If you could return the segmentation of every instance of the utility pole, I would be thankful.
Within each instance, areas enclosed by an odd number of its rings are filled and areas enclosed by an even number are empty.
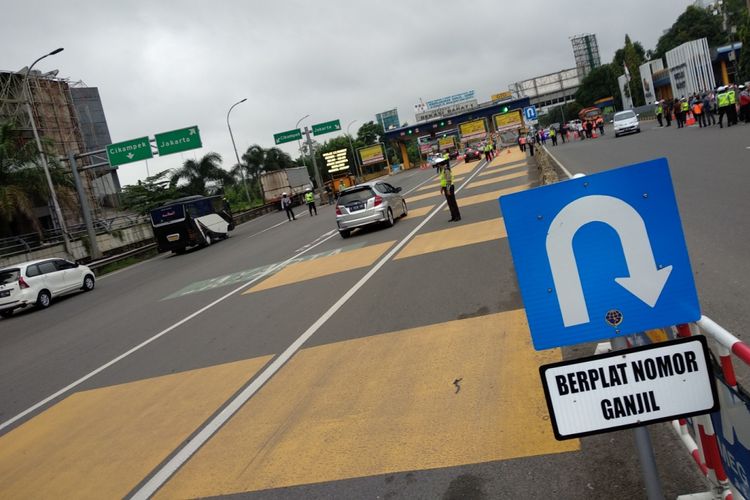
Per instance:
[[[81,207],[81,211],[83,216],[89,241],[90,255],[91,259],[95,260],[101,258],[102,254],[99,248],[95,230],[92,222],[90,206],[82,185],[74,153],[70,152],[68,155],[68,159]]]
[[[315,152],[311,138],[309,128],[305,125],[304,131],[308,148],[309,153],[310,151],[315,176],[315,180],[318,187],[318,193],[322,201],[323,186],[322,179],[317,165]]]

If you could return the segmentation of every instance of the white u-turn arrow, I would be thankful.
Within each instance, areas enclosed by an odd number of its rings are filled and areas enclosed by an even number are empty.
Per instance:
[[[643,219],[631,205],[615,197],[599,195],[592,195],[575,200],[564,207],[554,218],[549,228],[546,240],[547,253],[564,325],[568,327],[590,322],[573,247],[573,237],[581,227],[591,222],[602,222],[612,227],[617,233],[620,239],[630,276],[615,278],[616,282],[652,308],[656,305],[672,269],[672,265],[657,269],[652,249]]]

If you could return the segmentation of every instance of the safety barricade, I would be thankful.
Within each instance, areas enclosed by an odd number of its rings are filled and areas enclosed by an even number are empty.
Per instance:
[[[721,409],[713,414],[672,421],[672,426],[701,472],[712,486],[712,491],[697,495],[688,495],[683,498],[700,498],[733,499],[750,498],[750,487],[747,474],[750,470],[750,398],[738,384],[733,359],[735,355],[745,366],[750,366],[750,347],[711,319],[704,316],[694,324],[679,325],[672,330],[676,337],[688,337],[695,334],[702,334],[715,341],[718,353],[720,369],[714,371]]]

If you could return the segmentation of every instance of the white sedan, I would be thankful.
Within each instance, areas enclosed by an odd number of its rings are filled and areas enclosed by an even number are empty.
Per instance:
[[[14,310],[32,306],[45,308],[50,305],[52,299],[61,295],[81,290],[86,291],[94,290],[95,282],[94,273],[89,267],[61,259],[46,259],[26,262],[0,269],[0,316],[6,318],[11,316]]]

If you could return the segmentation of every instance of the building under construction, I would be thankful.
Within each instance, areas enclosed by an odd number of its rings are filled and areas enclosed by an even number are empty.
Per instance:
[[[31,71],[25,81],[26,67],[19,71],[0,71],[0,122],[11,122],[22,138],[30,141],[34,140],[32,125],[25,106],[27,94],[37,130],[50,160],[67,158],[69,153],[77,154],[102,148],[111,142],[98,90],[85,86],[82,82],[72,83],[67,79],[57,77],[57,70],[46,73]],[[83,187],[95,218],[105,218],[116,208],[120,187],[116,172],[108,167],[86,169],[87,165],[106,161],[106,154],[101,157],[89,157],[78,161]],[[38,219],[46,230],[60,227],[50,206],[37,208]],[[82,223],[82,218],[76,207],[61,207],[68,228]],[[64,169],[70,170],[68,161],[57,161]],[[28,92],[24,92],[24,85],[28,85]]]
[[[600,66],[601,64],[597,40],[595,34],[582,34],[571,37],[571,39],[576,66],[580,80],[582,81],[584,77],[594,69]]]

